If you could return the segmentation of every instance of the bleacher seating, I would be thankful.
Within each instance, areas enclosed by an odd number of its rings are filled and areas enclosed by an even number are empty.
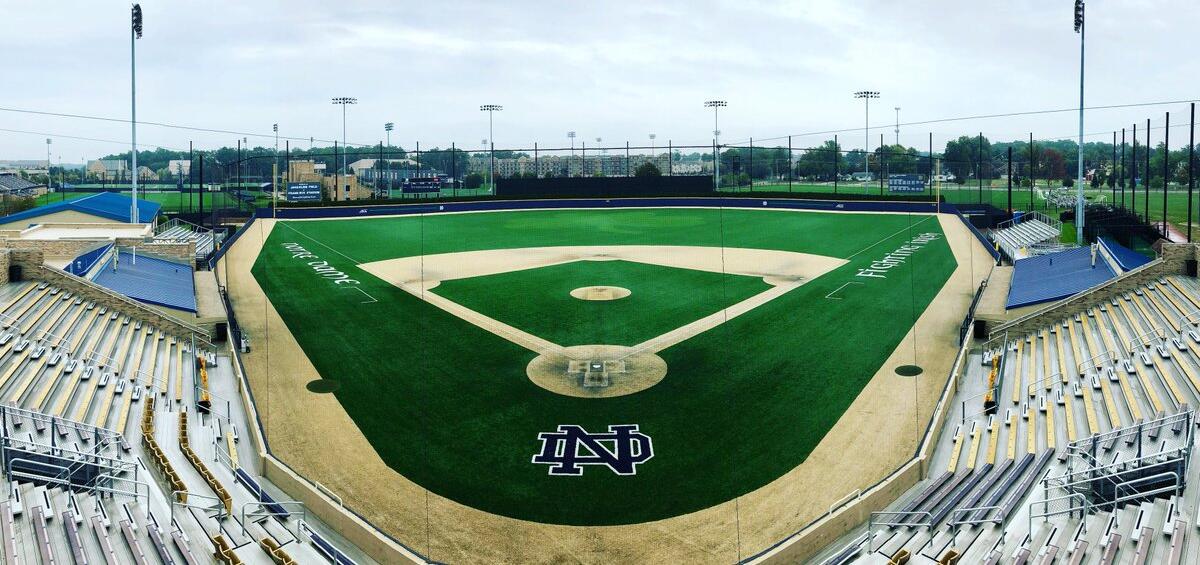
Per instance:
[[[45,185],[32,182],[11,173],[0,173],[0,192],[13,196],[33,196],[35,189],[46,186]]]
[[[1000,249],[1010,260],[1014,260],[1030,256],[1029,248],[1039,244],[1043,244],[1057,240],[1060,236],[1061,224],[1039,213],[1024,214],[1019,219],[1004,223],[996,229],[991,231],[992,240],[998,245]]]
[[[0,563],[72,563],[81,550],[90,563],[206,563],[214,559],[229,563],[310,563],[327,560],[352,564],[347,556],[309,528],[300,537],[298,520],[291,519],[282,502],[265,493],[262,481],[237,465],[236,453],[220,458],[222,446],[233,445],[233,424],[220,425],[217,406],[199,409],[198,400],[214,396],[194,390],[201,383],[193,356],[205,358],[206,386],[214,386],[219,368],[210,352],[188,350],[191,340],[137,319],[135,311],[125,312],[98,304],[46,283],[28,282],[0,285],[0,404],[5,404],[4,428],[38,445],[41,452],[72,449],[89,457],[124,458],[141,470],[135,478],[132,464],[119,477],[150,484],[155,492],[136,489],[142,496],[108,495],[21,482],[0,505]],[[237,510],[258,501],[276,518],[240,521]],[[167,410],[178,411],[178,426],[155,425]],[[70,498],[102,502],[79,511]],[[250,491],[228,492],[224,485],[249,484]],[[172,501],[190,505],[191,512],[175,507],[172,521]],[[141,425],[128,430],[128,419],[140,420]],[[189,422],[188,411],[195,409],[196,420]],[[70,520],[63,512],[76,507]],[[27,473],[38,468],[13,468]]]
[[[1070,514],[1062,510],[1048,519],[1026,520],[1036,501],[1045,496],[1043,484],[1066,484],[1088,473],[1074,462],[1076,475],[1068,475],[1067,446],[1091,443],[1097,464],[1123,469],[1144,455],[1127,435],[1133,429],[1153,443],[1151,458],[1189,444],[1190,437],[1177,414],[1187,414],[1200,400],[1200,323],[1200,281],[1175,275],[1145,283],[1130,291],[1097,300],[1082,313],[1049,322],[1043,328],[991,342],[967,378],[979,380],[978,388],[963,393],[967,403],[956,432],[947,431],[938,449],[948,460],[948,469],[937,469],[875,520],[876,528],[864,538],[858,533],[829,548],[825,563],[885,563],[903,552],[920,562],[934,563],[950,555],[964,563],[1039,562],[1102,563],[1128,562],[1179,563],[1185,554],[1184,543],[1195,531],[1200,492],[1186,483],[1182,498],[1169,497],[1170,493]],[[995,359],[1000,359],[1000,404],[991,412],[983,409],[987,380]],[[1144,423],[1164,416],[1166,424],[1140,427]],[[865,541],[872,551],[860,550]]]
[[[1072,250],[1015,260],[1006,307],[1010,309],[1063,299],[1114,278],[1116,274],[1105,259],[1098,254],[1093,265],[1091,247],[1079,247]]]
[[[196,260],[202,260],[209,256],[214,250],[219,241],[217,233],[209,229],[177,219],[173,219],[160,227],[154,237],[154,241],[168,243],[176,243],[194,241]]]

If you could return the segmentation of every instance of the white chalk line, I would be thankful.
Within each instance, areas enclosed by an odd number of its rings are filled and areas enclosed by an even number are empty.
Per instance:
[[[839,300],[843,299],[839,297],[832,296],[837,293],[847,286],[852,284],[856,284],[861,285],[865,283],[855,281],[848,281],[834,290],[827,294],[824,298],[828,299]]]

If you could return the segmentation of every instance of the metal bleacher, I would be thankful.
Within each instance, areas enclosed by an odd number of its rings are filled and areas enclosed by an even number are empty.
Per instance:
[[[873,513],[867,525],[829,547],[815,562],[822,563],[1115,563],[1192,563],[1200,552],[1200,490],[1189,485],[1200,478],[1200,466],[1192,465],[1196,406],[1200,406],[1200,281],[1172,274],[1094,303],[1080,314],[1053,321],[1026,334],[998,336],[971,355],[967,373],[960,382],[961,408],[955,409],[930,463],[938,467],[885,511]],[[993,370],[999,379],[993,390],[985,384]],[[979,405],[984,397],[995,403],[990,409]]]
[[[227,359],[222,370],[216,354],[193,345],[191,336],[176,335],[136,318],[136,311],[105,307],[44,282],[0,284],[0,460],[6,477],[0,492],[0,563],[274,563],[367,562],[334,547],[328,530],[322,530],[298,502],[286,500],[280,492],[238,461],[252,461],[246,452],[239,458],[232,403],[199,386],[221,380],[228,391],[235,389]],[[202,380],[198,366],[208,367]]]
[[[202,260],[206,258],[212,253],[219,241],[217,233],[210,229],[176,218],[159,226],[154,236],[154,242],[177,243],[195,241],[195,255],[197,260]]]
[[[1049,245],[1057,241],[1061,233],[1061,222],[1039,212],[1028,212],[1017,218],[1003,222],[990,232],[991,237],[1003,254],[1011,260],[1027,257],[1036,253],[1040,250],[1057,250],[1059,246]]]

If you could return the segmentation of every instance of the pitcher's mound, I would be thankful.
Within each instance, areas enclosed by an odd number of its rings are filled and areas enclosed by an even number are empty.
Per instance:
[[[596,301],[609,301],[628,297],[632,292],[626,288],[610,286],[590,286],[575,289],[570,292],[572,297],[583,300]]]
[[[627,395],[642,391],[659,383],[667,374],[667,363],[656,354],[649,352],[632,353],[632,349],[624,346],[599,345],[565,347],[564,354],[548,353],[537,356],[527,365],[527,375],[533,383],[542,388],[558,394],[583,398],[603,398]],[[585,384],[589,367],[597,367],[604,372],[605,386],[595,386],[594,381]]]

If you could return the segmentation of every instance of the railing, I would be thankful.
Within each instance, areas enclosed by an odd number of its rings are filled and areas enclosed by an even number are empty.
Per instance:
[[[1050,517],[1069,513],[1073,515],[1078,510],[1082,519],[1090,512],[1090,503],[1087,497],[1080,493],[1069,493],[1064,495],[1044,499],[1040,501],[1031,501],[1029,505],[1028,530],[1031,536],[1034,531],[1033,523],[1036,518],[1043,518],[1043,522]],[[1069,501],[1067,508],[1050,510],[1050,503],[1064,500]],[[1039,512],[1035,511],[1035,505],[1042,504],[1043,510]],[[1086,532],[1087,527],[1086,520],[1083,520],[1083,531]],[[1073,502],[1077,500],[1080,502],[1078,506]]]
[[[1187,325],[1200,325],[1200,310],[1195,310],[1181,316],[1178,320],[1177,325],[1179,329],[1179,335],[1180,339],[1183,339]]]
[[[1136,351],[1144,351],[1146,347],[1152,343],[1151,341],[1143,338],[1150,336],[1158,337],[1158,342],[1161,343],[1166,339],[1166,332],[1160,328],[1155,327],[1147,331],[1137,335],[1130,339],[1127,344],[1128,353],[1132,354]]]
[[[868,552],[873,552],[874,528],[876,525],[889,527],[923,527],[929,529],[932,525],[933,517],[931,513],[927,511],[906,512],[890,511],[882,512],[871,512],[868,522]],[[917,516],[921,515],[925,516],[928,520],[913,522],[906,521],[905,518],[910,515]],[[885,516],[895,516],[899,520],[880,520],[876,519]]]
[[[272,502],[255,501],[246,503],[241,506],[241,523],[243,536],[247,536],[246,517],[256,518],[261,517],[278,517],[282,516],[285,519],[292,514],[299,512],[301,515],[301,519],[297,523],[296,537],[301,537],[300,524],[307,523],[307,511],[303,503],[298,501],[278,501]],[[273,505],[282,507],[290,507],[298,509],[289,512],[284,508],[284,512],[273,511],[268,507]],[[247,513],[247,509],[251,507],[257,507],[258,510]]]
[[[1110,349],[1089,357],[1081,362],[1077,364],[1077,372],[1081,375],[1085,374],[1084,368],[1085,366],[1098,367],[1094,362],[1095,360],[1104,357],[1108,358],[1108,364],[1115,364],[1114,354]]]

